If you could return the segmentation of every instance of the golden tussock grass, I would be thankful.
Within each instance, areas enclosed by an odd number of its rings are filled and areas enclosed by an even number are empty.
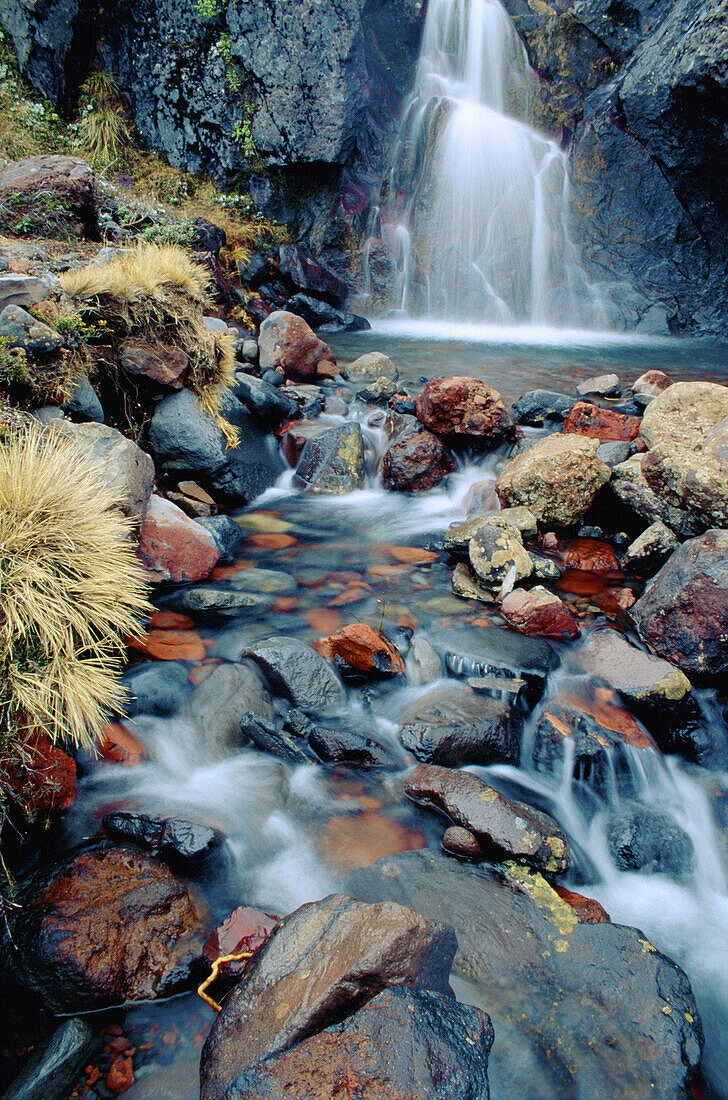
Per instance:
[[[62,740],[91,749],[106,719],[121,708],[125,694],[119,679],[126,635],[137,634],[150,609],[146,584],[130,538],[131,524],[114,505],[114,496],[104,484],[103,471],[83,457],[71,438],[28,424],[10,435],[0,446],[0,710],[4,739],[14,741],[20,754],[25,733],[39,726],[54,741]]]

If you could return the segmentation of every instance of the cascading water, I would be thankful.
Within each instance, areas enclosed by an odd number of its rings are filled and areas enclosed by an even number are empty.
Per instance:
[[[372,310],[394,308],[412,315],[490,323],[579,323],[586,326],[600,323],[599,298],[585,278],[568,231],[569,185],[566,157],[555,142],[531,126],[531,106],[536,80],[518,35],[499,0],[432,0],[428,8],[414,90],[406,108],[381,207],[377,207],[367,248],[367,292]]]

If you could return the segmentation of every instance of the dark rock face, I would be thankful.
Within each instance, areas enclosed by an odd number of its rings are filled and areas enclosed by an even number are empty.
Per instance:
[[[372,867],[347,874],[344,887],[363,901],[390,899],[414,908],[432,919],[451,922],[459,939],[454,972],[468,981],[468,997],[487,1007],[497,1038],[487,1070],[494,1097],[528,1096],[546,1100],[573,1100],[584,1095],[630,1100],[646,1092],[667,1099],[685,1095],[687,1083],[701,1056],[702,1032],[689,981],[677,966],[650,946],[638,930],[606,923],[588,924],[538,876],[514,869],[506,875],[484,863],[475,868],[429,850],[385,858]]]
[[[62,1100],[74,1086],[84,1066],[94,1053],[99,1041],[88,1023],[80,1018],[70,1018],[60,1025],[49,1041],[33,1054],[9,1088],[3,1095],[3,1100],[37,1100],[40,1096],[45,1100]]]
[[[203,1050],[201,1065],[201,1100],[221,1100],[240,1073],[263,1058],[281,1053],[370,1001],[388,986],[430,989],[445,995],[456,944],[452,930],[399,905],[363,905],[341,895],[332,895],[322,901],[305,905],[285,919],[252,960],[242,981],[230,995],[215,1022]]]
[[[382,480],[385,488],[397,491],[410,492],[426,491],[438,484],[457,467],[452,456],[437,437],[429,431],[422,430],[410,433],[394,441],[384,454],[382,461]]]
[[[445,686],[430,692],[403,716],[403,725],[399,735],[401,744],[420,761],[452,767],[470,764],[517,763],[519,758],[521,717],[508,701],[484,697],[469,689]]]
[[[690,871],[694,868],[695,857],[693,845],[688,835],[678,827],[670,816],[651,809],[637,807],[610,820],[607,829],[608,843],[617,867],[624,871],[644,871],[650,873],[682,874]]]
[[[487,1058],[495,1036],[487,1014],[437,993],[394,988],[384,991],[345,1021],[312,1036],[289,1051],[255,1065],[240,1075],[226,1094],[231,1100],[285,1100],[295,1094],[296,1100],[318,1100],[341,1093],[342,1086],[372,1100],[464,1100],[488,1100]]]
[[[686,673],[701,676],[720,677],[728,670],[728,531],[715,529],[683,544],[669,559],[631,610],[631,614],[643,640],[655,653],[676,665]]]
[[[32,882],[23,890],[23,906],[13,920],[11,934],[19,952],[15,957],[27,984],[55,1012],[72,1012],[167,995],[189,987],[207,935],[209,915],[203,906],[163,863],[132,848],[87,851],[55,867],[43,882]]]
[[[116,811],[103,816],[103,826],[110,835],[135,843],[166,862],[190,868],[195,868],[206,862],[224,842],[224,836],[216,830],[188,821],[176,819],[168,819],[123,811]]]

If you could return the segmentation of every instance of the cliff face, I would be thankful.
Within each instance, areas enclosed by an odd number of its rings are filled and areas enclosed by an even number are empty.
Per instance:
[[[231,181],[242,177],[259,205],[283,220],[325,260],[351,279],[357,276],[357,252],[416,63],[423,13],[417,0],[230,0],[214,18],[200,16],[195,0],[120,0],[104,16],[93,0],[0,0],[0,21],[13,40],[23,70],[36,87],[67,111],[102,39],[102,64],[116,74],[144,140],[167,154],[173,164]],[[728,0],[505,0],[540,79],[539,123],[562,141],[572,157],[575,230],[593,276],[619,285],[616,296],[625,325],[652,314],[655,328],[714,333],[728,332],[728,189],[724,167],[728,157]]]

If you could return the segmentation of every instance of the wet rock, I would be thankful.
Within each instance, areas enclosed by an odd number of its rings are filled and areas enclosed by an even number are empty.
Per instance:
[[[239,1074],[258,1061],[280,1053],[339,1020],[343,1014],[369,1002],[387,987],[401,986],[428,989],[447,994],[449,971],[457,944],[451,930],[398,905],[367,906],[335,894],[319,902],[304,905],[283,921],[250,962],[243,981],[234,989],[214,1023],[203,1050],[201,1065],[201,1100],[218,1100],[229,1092]]]
[[[529,554],[531,557],[534,567],[534,577],[539,580],[548,580],[553,581],[558,580],[562,573],[562,569],[557,562],[547,556],[538,554],[529,548]]]
[[[259,666],[275,691],[285,696],[297,707],[308,713],[329,714],[340,710],[346,703],[346,693],[340,681],[327,661],[301,640],[287,637],[271,637],[254,645],[243,654]]]
[[[329,303],[307,294],[299,293],[290,298],[287,303],[290,312],[295,313],[303,318],[314,328],[320,332],[329,333],[354,332],[367,330],[371,328],[369,321],[363,317],[333,306]]]
[[[607,824],[607,838],[610,850],[617,867],[623,871],[642,871],[649,874],[660,873],[679,875],[688,873],[694,869],[695,859],[694,847],[689,837],[668,814],[644,807],[638,806],[630,810],[613,816]]]
[[[689,537],[698,533],[703,529],[700,520],[658,496],[649,486],[642,473],[643,456],[635,455],[614,467],[610,487],[619,499],[649,524],[660,520],[682,537]]]
[[[155,494],[150,497],[140,532],[137,555],[144,566],[150,580],[156,583],[170,581],[175,583],[197,581],[207,577],[219,560],[220,552],[212,535],[189,517],[173,503]]]
[[[641,434],[650,448],[662,443],[694,449],[702,444],[705,437],[714,426],[728,415],[728,387],[708,382],[695,381],[674,383],[661,393],[646,409],[641,426]]]
[[[532,448],[512,459],[496,481],[496,491],[503,506],[526,505],[540,521],[566,526],[577,522],[592,504],[598,492],[609,480],[612,471],[596,457],[599,441],[575,435],[554,434],[536,442]]]
[[[164,717],[174,714],[183,705],[191,691],[187,669],[183,664],[172,661],[162,663],[154,661],[138,665],[125,673],[123,683],[128,695],[124,709],[127,716],[132,717],[138,714],[150,714]]]
[[[546,421],[563,422],[566,417],[576,403],[576,399],[568,395],[546,390],[534,390],[526,393],[519,398],[512,407],[513,418],[517,423],[532,426],[542,426]]]
[[[521,506],[493,511],[487,511],[449,528],[443,539],[443,550],[466,550],[472,538],[483,527],[490,526],[512,528],[526,538],[535,537],[538,531],[536,518],[528,508]]]
[[[470,831],[491,859],[502,860],[514,857],[548,874],[564,873],[570,862],[568,844],[565,835],[552,817],[523,803],[507,798],[473,774],[420,763],[405,780],[405,794],[416,803],[431,806],[442,811],[455,823]]]
[[[585,643],[575,658],[584,670],[603,679],[616,689],[623,698],[635,705],[666,706],[682,702],[689,694],[692,688],[686,675],[673,665],[635,647],[614,630],[605,629],[590,631]]]
[[[477,693],[498,698],[504,698],[513,703],[521,703],[526,706],[526,681],[518,678],[510,678],[493,675],[486,676],[468,677],[467,682],[468,686]]]
[[[459,562],[453,571],[451,580],[453,593],[463,598],[492,603],[496,601],[493,594],[480,584],[469,568],[465,563]]]
[[[688,979],[677,966],[647,943],[641,931],[607,923],[588,924],[537,874],[528,874],[511,865],[505,873],[484,863],[474,867],[429,850],[393,856],[344,877],[345,888],[364,901],[392,899],[454,926],[459,940],[454,975],[465,979],[468,997],[487,1007],[498,1039],[491,1054],[488,1070],[493,1097],[537,1097],[541,1100],[557,1100],[577,1095],[587,1080],[590,1095],[629,1100],[648,1091],[664,1098],[680,1096],[700,1059],[703,1035]]]
[[[425,491],[434,487],[456,468],[455,460],[439,439],[428,430],[417,431],[395,440],[389,447],[383,456],[381,470],[384,487],[393,491],[414,492]]]
[[[251,713],[245,716],[245,732],[252,742],[254,746],[262,752],[268,753],[295,766],[311,762],[311,756],[302,746],[299,741],[295,739],[284,729],[279,729],[274,722],[261,720]]]
[[[234,589],[247,592],[271,595],[289,595],[297,590],[298,585],[294,577],[279,570],[257,569],[246,569],[237,573],[230,578],[230,584]]]
[[[427,842],[423,834],[418,829],[408,828],[385,813],[375,810],[353,813],[350,811],[339,817],[331,817],[316,834],[316,846],[326,865],[333,870],[340,873],[371,865],[379,859],[402,851],[415,850],[427,847]]]
[[[362,433],[358,423],[348,422],[328,429],[324,432],[309,439],[302,451],[292,482],[295,487],[316,493],[345,493],[364,487],[364,461]]]
[[[337,305],[343,303],[348,293],[347,284],[328,268],[318,262],[296,243],[290,243],[279,246],[279,270],[297,289],[312,293],[318,297]]]
[[[579,627],[572,613],[559,597],[539,585],[529,590],[516,590],[507,595],[501,605],[501,611],[508,624],[521,633],[532,636],[573,639],[579,635]]]
[[[103,827],[111,836],[130,841],[166,862],[192,870],[209,860],[225,842],[224,836],[214,829],[181,819],[170,819],[144,814],[121,811],[115,811],[105,815],[102,821]]]
[[[99,240],[98,209],[99,202],[94,171],[86,162],[79,158],[56,154],[32,156],[13,162],[0,171],[0,201],[9,194],[26,196],[30,199],[37,195],[53,199],[59,208],[68,212],[69,228],[74,228],[74,221],[80,223],[81,232],[95,240]]]
[[[203,904],[159,861],[130,847],[86,851],[54,867],[40,882],[31,880],[23,889],[23,907],[14,915],[11,932],[18,951],[16,959],[26,985],[55,1012],[86,1011],[132,1000],[159,998],[190,987],[207,933],[209,916]]]
[[[203,949],[204,958],[211,963],[226,955],[240,954],[246,951],[257,951],[279,924],[279,918],[252,907],[238,906],[230,915],[209,937]],[[244,971],[247,964],[246,960],[222,964],[220,972],[226,975],[239,977]]]
[[[197,615],[224,618],[235,618],[244,613],[260,616],[272,607],[274,597],[254,592],[241,591],[231,588],[219,588],[212,585],[186,588],[176,599],[176,604]]]
[[[64,1100],[76,1083],[84,1066],[90,1061],[100,1041],[86,1021],[80,1018],[71,1018],[62,1023],[47,1042],[42,1044],[31,1056],[3,1096],[3,1100],[47,1100]]]
[[[631,615],[644,642],[656,653],[691,675],[718,677],[728,672],[728,570],[725,565],[728,558],[728,531],[712,530],[683,544],[669,559],[631,610]]]
[[[258,343],[260,368],[262,372],[269,370],[282,370],[286,378],[305,379],[327,370],[336,369],[336,362],[331,350],[313,331],[304,319],[293,313],[277,310],[270,314],[261,325]]]
[[[563,432],[577,434],[602,441],[634,441],[639,433],[641,421],[639,417],[626,415],[623,413],[608,409],[603,409],[596,405],[586,402],[578,402],[569,413],[564,423]]]
[[[428,684],[440,678],[442,674],[442,663],[439,656],[423,633],[417,631],[413,638],[405,661],[408,680],[414,686]]]
[[[473,378],[459,376],[455,377],[430,380],[415,401],[416,417],[428,430],[451,439],[491,444],[499,443],[512,428],[511,419],[500,394],[485,383]]]
[[[4,781],[7,796],[15,796],[29,819],[46,819],[54,811],[68,809],[73,806],[75,801],[77,770],[74,758],[46,735],[41,729],[37,728],[26,736],[22,746],[22,762],[19,767],[10,762],[4,766]]]
[[[566,901],[577,914],[580,920],[586,923],[609,923],[611,919],[606,911],[600,903],[594,899],[572,891],[555,884],[554,890],[562,900]]]
[[[295,467],[298,463],[304,448],[309,440],[322,435],[327,429],[326,425],[313,420],[301,420],[285,424],[281,432],[276,433],[279,437],[284,456],[289,465]]]
[[[421,761],[454,767],[468,764],[517,763],[519,758],[521,718],[507,700],[479,696],[474,692],[453,684],[448,684],[433,689],[404,712],[400,719],[402,726],[399,736],[402,746]]]
[[[390,676],[404,673],[404,661],[395,647],[365,623],[355,623],[344,627],[335,633],[314,643],[314,648],[323,655],[334,661],[343,672],[351,670],[376,676]]]
[[[443,849],[449,853],[463,859],[478,861],[486,857],[480,843],[470,830],[459,826],[449,826],[443,835],[442,842]]]
[[[266,722],[274,723],[275,713],[271,699],[254,667],[245,663],[239,664],[225,663],[216,667],[195,690],[179,714],[179,718],[191,721],[200,731],[208,747],[218,746],[222,749],[243,743],[248,739],[252,715]]]
[[[396,768],[398,761],[390,751],[374,739],[352,729],[338,729],[315,727],[309,735],[309,744],[320,759],[327,763],[366,768]]]
[[[620,562],[609,543],[601,539],[590,537],[582,537],[568,540],[559,554],[561,563],[568,569],[604,576],[621,575],[621,569]]]
[[[221,555],[221,560],[229,560],[234,558],[244,541],[245,535],[238,524],[230,516],[224,515],[202,517],[194,520],[213,536]]]
[[[390,400],[397,391],[396,383],[386,378],[379,378],[369,383],[357,392],[356,396],[361,402],[376,404],[382,406],[387,406]]]
[[[597,457],[612,469],[629,459],[631,452],[630,443],[614,440],[602,443],[597,450]]]
[[[150,629],[144,637],[127,639],[127,645],[134,650],[159,661],[202,661],[206,655],[206,649],[201,637],[195,630],[175,629]]]
[[[533,563],[523,544],[520,533],[511,528],[485,526],[480,528],[470,540],[468,548],[471,567],[478,578],[491,592],[498,593],[507,580],[512,584],[529,577],[533,572]]]
[[[617,374],[611,373],[590,378],[577,385],[577,392],[581,395],[597,394],[606,397],[618,397],[621,393],[621,382]]]
[[[234,394],[246,407],[255,423],[265,431],[273,430],[299,413],[296,402],[267,382],[239,371],[235,376]]]
[[[119,365],[125,372],[138,376],[143,376],[153,382],[179,391],[183,385],[182,376],[189,366],[189,357],[182,349],[159,340],[154,341],[137,339],[124,341],[119,350]]]
[[[70,396],[65,405],[66,412],[80,419],[100,423],[104,423],[104,410],[96,393],[88,378],[84,377],[75,383]]]
[[[398,369],[389,357],[380,352],[370,352],[361,356],[342,369],[342,374],[345,379],[352,382],[373,381],[379,378],[385,378],[395,382],[398,378]]]
[[[457,630],[442,630],[432,637],[432,643],[445,661],[447,668],[457,676],[486,675],[491,674],[507,677],[524,677],[529,687],[529,697],[533,703],[542,693],[548,673],[559,664],[559,658],[546,641],[531,639],[500,628],[482,628],[470,627]]]
[[[659,520],[652,524],[628,546],[624,556],[625,565],[638,572],[650,574],[656,572],[679,544],[674,532]]]
[[[289,1050],[251,1066],[236,1079],[228,1094],[232,1100],[278,1100],[295,1095],[298,1100],[311,1100],[338,1095],[343,1081],[352,1095],[366,1095],[367,1100],[391,1100],[400,1096],[412,1100],[429,1100],[441,1094],[443,1082],[447,1082],[448,1100],[468,1100],[488,1097],[487,1059],[493,1040],[493,1030],[486,1013],[436,993],[388,988],[348,1018],[306,1039]]]
[[[118,431],[100,423],[73,424],[63,421],[55,421],[50,429],[71,437],[81,453],[102,471],[105,484],[112,492],[120,510],[140,523],[144,516],[151,495],[155,474],[152,458]]]
[[[654,398],[659,396],[663,391],[673,384],[672,379],[664,372],[656,369],[652,369],[647,371],[637,378],[632,386],[632,391],[636,396],[640,394]]]

